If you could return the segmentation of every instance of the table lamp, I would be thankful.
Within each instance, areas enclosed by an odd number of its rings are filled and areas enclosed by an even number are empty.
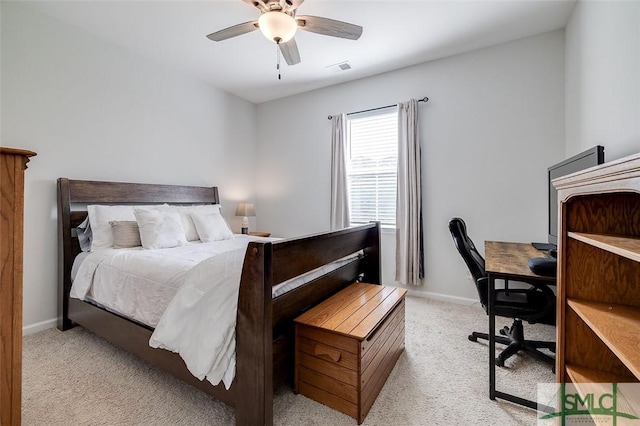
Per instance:
[[[237,204],[236,210],[235,212],[235,216],[243,216],[242,223],[242,234],[248,234],[248,230],[249,226],[248,217],[251,216],[255,216],[255,209],[253,203],[244,203],[242,202]]]

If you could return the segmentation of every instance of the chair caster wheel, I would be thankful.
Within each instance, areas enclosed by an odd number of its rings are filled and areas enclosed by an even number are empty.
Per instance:
[[[509,328],[505,326],[505,327],[499,330],[499,333],[504,336],[507,336],[509,332]]]
[[[474,335],[470,335],[469,334],[468,339],[473,342],[477,342],[477,337],[473,336]]]
[[[497,366],[504,367],[504,362],[505,361],[501,360],[499,357],[495,359],[495,363]]]

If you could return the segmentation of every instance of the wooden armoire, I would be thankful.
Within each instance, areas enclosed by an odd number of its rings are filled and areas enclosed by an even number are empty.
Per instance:
[[[26,150],[0,147],[0,306],[0,426],[19,425],[21,421],[22,340],[22,293],[24,186],[24,172],[30,157],[37,154]]]

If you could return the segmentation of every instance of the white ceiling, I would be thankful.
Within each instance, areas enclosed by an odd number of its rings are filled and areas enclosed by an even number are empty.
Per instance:
[[[357,24],[365,28],[359,41],[345,40],[302,31],[296,33],[302,63],[289,67],[282,60],[282,80],[278,80],[276,68],[276,46],[257,31],[220,42],[209,41],[205,35],[232,25],[257,19],[259,12],[241,0],[107,1],[84,0],[80,1],[28,1],[29,5],[60,20],[74,25],[110,41],[184,71],[252,102],[258,103],[384,72],[564,27],[574,6],[574,1],[546,0],[459,1],[455,0],[427,1],[367,1],[359,0],[341,1],[307,0],[298,8],[298,14],[320,16]],[[339,73],[328,67],[348,60],[353,68]]]

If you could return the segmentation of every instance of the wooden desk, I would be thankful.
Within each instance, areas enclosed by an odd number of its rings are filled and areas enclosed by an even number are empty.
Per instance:
[[[545,251],[538,250],[529,243],[522,243],[485,241],[485,268],[488,278],[489,295],[488,300],[489,332],[490,394],[491,401],[499,398],[535,409],[541,408],[544,412],[545,407],[539,407],[536,402],[496,390],[495,371],[495,315],[494,311],[495,301],[495,280],[502,280],[514,281],[523,280],[530,282],[538,282],[554,286],[557,278],[537,275],[528,268],[528,260],[533,257],[548,257]]]
[[[538,250],[529,243],[485,241],[485,268],[486,272],[496,275],[500,275],[507,279],[516,281],[519,278],[538,280],[553,285],[555,284],[555,277],[546,277],[535,274],[528,268],[528,260],[533,257],[549,257],[545,251]]]

